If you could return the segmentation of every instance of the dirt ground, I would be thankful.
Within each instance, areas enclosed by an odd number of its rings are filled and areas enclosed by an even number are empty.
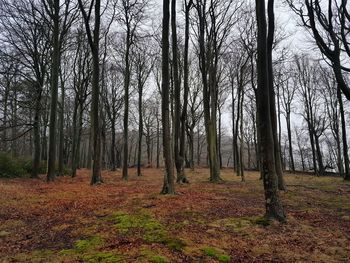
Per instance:
[[[38,180],[28,179],[0,180],[0,262],[185,262],[350,262],[350,184],[340,178],[285,174],[288,190],[281,195],[287,215],[286,224],[268,222],[262,218],[264,211],[262,184],[257,173],[248,171],[244,183],[228,169],[221,172],[225,182],[221,184],[212,184],[208,182],[208,169],[186,171],[191,184],[185,185],[176,185],[177,196],[164,196],[159,194],[162,187],[162,170],[144,168],[142,177],[136,178],[136,169],[129,169],[130,178],[129,182],[121,181],[121,172],[103,172],[104,184],[97,186],[90,186],[90,171],[80,169],[76,178],[65,177],[59,178],[54,183],[46,183],[44,177]]]

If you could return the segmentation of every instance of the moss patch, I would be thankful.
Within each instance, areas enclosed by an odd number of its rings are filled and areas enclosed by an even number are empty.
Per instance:
[[[112,253],[110,252],[95,252],[97,253],[93,253],[82,256],[83,262],[90,263],[115,263],[120,262],[122,261],[120,256]]]
[[[75,244],[75,250],[77,250],[79,252],[84,252],[90,250],[95,249],[103,244],[103,242],[102,238],[98,236],[94,236],[89,239],[81,240],[76,241]]]
[[[203,253],[206,255],[216,259],[220,262],[230,262],[231,258],[230,256],[226,254],[220,249],[212,247],[206,247],[202,248]]]
[[[166,263],[170,262],[168,258],[164,256],[160,255],[157,254],[152,251],[147,249],[143,249],[142,251],[141,249],[141,255],[147,259],[148,260],[154,263]]]
[[[132,235],[141,238],[145,241],[151,243],[161,243],[167,245],[171,249],[181,251],[186,245],[184,241],[175,237],[171,237],[170,235],[164,226],[150,215],[145,213],[131,214],[122,213],[118,213],[114,215],[114,219],[116,222],[115,226],[120,233],[127,235]]]

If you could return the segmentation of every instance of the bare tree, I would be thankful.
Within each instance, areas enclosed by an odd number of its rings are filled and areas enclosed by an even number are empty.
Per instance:
[[[258,30],[258,58],[257,69],[258,75],[257,98],[257,110],[259,115],[258,122],[258,127],[260,136],[260,144],[261,172],[263,180],[265,193],[265,197],[266,217],[270,219],[275,219],[279,221],[285,221],[285,215],[283,207],[278,194],[278,178],[276,173],[274,145],[273,130],[272,132],[273,127],[271,119],[271,111],[270,100],[271,94],[269,90],[270,89],[268,68],[268,56],[266,20],[265,7],[265,1],[256,0],[256,11]],[[271,8],[271,2],[269,1],[269,8]],[[271,9],[268,11],[273,12]]]
[[[163,10],[162,33],[162,97],[162,116],[163,138],[163,153],[165,165],[164,178],[164,182],[162,192],[164,194],[175,194],[174,178],[173,161],[173,157],[171,143],[171,132],[169,112],[169,93],[170,87],[169,64],[169,22],[170,18],[169,5],[169,0],[163,0]]]
[[[82,13],[83,17],[89,45],[91,50],[92,56],[92,62],[93,66],[92,75],[92,85],[91,108],[91,119],[92,147],[93,152],[92,157],[93,164],[92,165],[92,175],[91,184],[99,184],[103,182],[101,175],[101,133],[99,119],[100,112],[99,111],[99,96],[100,92],[99,83],[100,74],[99,63],[99,53],[100,31],[100,27],[101,13],[100,15],[101,2],[100,0],[96,0],[90,3],[89,9],[86,13],[85,7],[82,0],[78,0],[80,9]],[[94,26],[93,33],[91,30],[90,19],[91,21],[91,13],[94,8]]]

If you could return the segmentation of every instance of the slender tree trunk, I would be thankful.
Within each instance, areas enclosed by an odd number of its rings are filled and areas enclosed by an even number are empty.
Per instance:
[[[58,90],[59,75],[60,61],[60,43],[59,39],[60,29],[60,19],[59,15],[60,5],[60,0],[54,0],[53,4],[54,12],[52,15],[53,19],[53,45],[51,76],[51,104],[50,113],[49,136],[48,161],[47,174],[47,181],[54,181],[55,177],[56,148],[56,132],[57,112]]]
[[[98,184],[103,182],[101,175],[101,136],[99,114],[99,70],[99,45],[100,33],[99,35],[100,27],[100,0],[95,0],[95,24],[92,57],[93,66],[92,85],[91,109],[92,145],[93,149],[92,158],[92,172],[91,185]]]
[[[189,29],[190,23],[189,18],[190,14],[190,10],[192,6],[192,0],[189,0],[189,2],[185,1],[185,36],[184,59],[184,86],[183,105],[181,117],[181,122],[180,145],[180,149],[179,156],[182,161],[182,173],[180,173],[180,177],[176,178],[178,182],[187,183],[189,182],[186,176],[184,171],[185,149],[186,149],[185,144],[186,131],[187,111],[188,102],[189,84],[189,64],[188,60],[189,52]]]
[[[7,85],[3,99],[4,108],[3,109],[3,126],[5,127],[7,126],[8,110],[8,100],[10,85],[8,82],[8,85]],[[2,150],[5,152],[7,152],[8,148],[7,150],[7,131],[6,127],[3,131],[3,137],[2,146]]]
[[[169,0],[163,0],[163,10],[162,33],[162,115],[163,137],[163,153],[165,165],[164,183],[162,191],[162,194],[175,194],[174,176],[172,150],[171,130],[169,112],[169,92],[170,88],[169,65],[169,19],[170,15],[169,8]]]
[[[141,176],[141,162],[142,144],[143,126],[142,105],[142,101],[143,89],[141,82],[141,80],[139,80],[138,87],[139,96],[138,100],[139,116],[139,122],[138,141],[138,149],[137,168],[137,176]]]
[[[218,146],[219,162],[219,166],[221,170],[222,168],[222,152],[221,145],[222,137],[221,133],[222,135],[221,118],[221,114],[220,105],[218,108],[218,116],[219,114],[218,119],[219,117],[218,122]]]
[[[123,124],[124,128],[123,132],[124,144],[123,149],[124,153],[123,164],[123,169],[122,176],[123,180],[128,180],[128,130],[129,108],[129,97],[130,75],[130,67],[129,56],[130,50],[129,35],[130,33],[128,32],[127,40],[127,44],[125,58],[125,66],[124,85],[124,89],[125,93],[124,98],[124,119]],[[130,30],[129,28],[128,31]]]
[[[316,153],[318,165],[318,171],[319,175],[323,175],[325,174],[325,170],[323,162],[323,159],[320,146],[319,137],[320,136],[315,135],[315,139]]]
[[[312,124],[308,124],[308,128],[309,132],[310,141],[312,152],[313,167],[314,171],[315,174],[318,175],[318,171],[316,161],[316,157],[315,142],[314,138],[313,129],[311,125]]]
[[[160,127],[160,122],[158,116],[158,108],[157,110],[157,137],[156,146],[157,150],[156,165],[157,169],[159,169],[160,165],[160,129],[159,125]]]
[[[64,137],[64,118],[65,98],[65,90],[63,78],[62,73],[61,74],[61,106],[59,128],[59,149],[58,168],[58,175],[61,176],[63,175],[64,159],[64,142],[65,144]]]
[[[289,150],[290,164],[290,169],[294,172],[295,172],[295,168],[294,161],[293,153],[292,138],[291,129],[290,112],[287,112],[286,116],[287,130],[289,146]]]
[[[116,144],[115,146],[116,142],[115,139],[116,135],[115,124],[115,118],[113,118],[111,132],[111,146],[110,144],[111,150],[110,148],[111,154],[111,171],[116,171],[116,154],[115,150]]]
[[[33,131],[34,151],[31,178],[38,178],[39,171],[40,165],[41,146],[40,143],[40,120],[41,100],[41,96],[42,94],[41,87],[37,88],[39,89],[35,109],[34,114]]]
[[[208,153],[210,170],[210,176],[209,180],[214,183],[223,181],[220,176],[220,171],[217,148],[217,122],[216,118],[217,112],[217,81],[216,77],[217,71],[217,66],[215,62],[215,58],[208,58],[207,56],[205,39],[206,25],[205,19],[206,15],[206,8],[205,4],[204,4],[197,7],[198,14],[199,18],[199,60],[201,73],[202,77],[203,92],[203,96],[204,118],[207,142]]]
[[[240,137],[239,162],[239,166],[240,174],[242,182],[244,182],[245,181],[244,170],[243,153],[244,149],[243,130],[243,109],[244,95],[244,91],[242,87],[241,93],[242,91],[241,97],[240,108],[241,106],[240,113]]]
[[[347,139],[345,118],[344,113],[343,102],[342,100],[340,88],[338,87],[337,91],[337,95],[339,103],[340,114],[341,118],[342,140],[343,144],[343,155],[345,167],[344,175],[344,179],[346,180],[350,180],[350,165],[348,152],[348,148]]]
[[[259,116],[258,121],[258,127],[260,136],[261,166],[261,173],[263,180],[265,195],[265,202],[266,212],[265,216],[270,219],[275,219],[279,221],[285,221],[285,215],[282,204],[279,197],[278,190],[278,178],[276,172],[274,149],[273,126],[271,120],[270,94],[269,81],[269,73],[267,72],[268,66],[266,31],[265,0],[256,0],[256,10],[258,30],[258,56],[257,71],[258,75],[257,100],[258,107],[257,108]]]
[[[268,25],[267,48],[268,73],[269,90],[270,98],[270,109],[272,129],[273,134],[274,146],[275,159],[276,171],[278,179],[278,186],[279,190],[286,190],[285,184],[283,176],[283,172],[281,158],[281,153],[280,144],[278,140],[277,127],[277,122],[276,103],[274,87],[273,71],[272,58],[272,52],[274,36],[275,26],[274,19],[274,10],[273,12],[274,4],[274,0],[268,0]]]

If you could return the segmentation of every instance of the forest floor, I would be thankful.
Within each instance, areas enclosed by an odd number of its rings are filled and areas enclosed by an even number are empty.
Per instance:
[[[264,210],[263,188],[257,172],[247,172],[245,183],[240,182],[240,178],[233,175],[232,170],[222,170],[222,176],[226,182],[221,184],[212,184],[208,182],[208,169],[199,169],[194,172],[187,171],[188,177],[191,183],[187,185],[176,185],[177,195],[167,196],[159,194],[162,187],[162,170],[144,169],[142,177],[137,178],[135,169],[129,169],[130,178],[129,182],[121,181],[121,172],[103,172],[104,184],[97,186],[90,186],[90,171],[81,169],[76,178],[62,177],[51,183],[46,183],[43,175],[40,179],[16,179],[0,180],[0,262],[176,262],[349,262],[350,254],[350,184],[340,178],[285,174],[288,190],[281,195],[288,216],[286,224],[270,223],[262,218]]]

